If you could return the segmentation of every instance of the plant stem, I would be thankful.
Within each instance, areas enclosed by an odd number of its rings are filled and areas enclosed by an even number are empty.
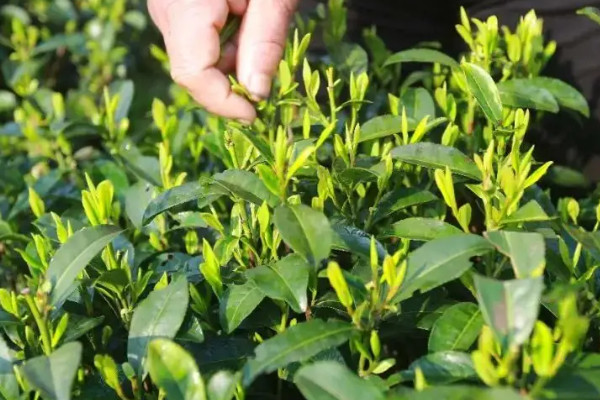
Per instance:
[[[41,337],[43,350],[46,355],[50,355],[52,351],[51,341],[50,336],[46,322],[40,313],[40,312],[35,301],[31,295],[25,295],[25,300],[33,316],[40,333]]]

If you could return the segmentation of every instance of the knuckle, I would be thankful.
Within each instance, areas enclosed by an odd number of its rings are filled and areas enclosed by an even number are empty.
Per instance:
[[[188,88],[199,78],[199,74],[191,68],[187,66],[182,67],[172,67],[170,71],[171,78],[179,85],[185,88]]]

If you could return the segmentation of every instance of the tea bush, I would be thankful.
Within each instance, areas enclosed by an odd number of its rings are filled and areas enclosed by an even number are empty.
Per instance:
[[[599,325],[600,209],[596,192],[581,200],[551,197],[546,182],[588,185],[578,172],[537,160],[525,133],[547,113],[562,113],[573,121],[590,116],[586,100],[568,84],[542,74],[556,46],[542,37],[542,23],[533,11],[523,17],[515,31],[501,26],[495,16],[483,21],[469,18],[463,9],[457,29],[467,52],[457,61],[430,43],[392,55],[372,29],[364,32],[364,47],[346,40],[346,12],[342,0],[331,0],[312,15],[297,18],[270,98],[256,105],[260,117],[250,126],[214,117],[197,108],[187,94],[169,81],[167,58],[145,14],[144,0],[19,0],[3,6],[0,42],[4,87],[0,94],[0,259],[3,287],[0,291],[0,397],[7,399],[167,399],[171,400],[288,399],[595,399],[600,397]],[[308,45],[315,36],[327,51],[313,52]],[[236,20],[231,20],[222,39],[235,32]],[[580,12],[598,20],[597,10],[585,9]],[[232,78],[236,92],[246,93]],[[407,71],[408,62],[422,67]]]

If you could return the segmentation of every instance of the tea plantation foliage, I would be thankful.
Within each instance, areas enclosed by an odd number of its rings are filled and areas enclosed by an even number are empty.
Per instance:
[[[1,6],[0,54],[3,85],[0,95],[0,399],[161,399],[178,400],[281,399],[338,400],[415,399],[600,399],[600,245],[598,196],[591,190],[585,199],[555,198],[545,185],[548,180],[586,187],[587,181],[575,171],[536,158],[526,132],[548,113],[558,113],[576,123],[589,116],[587,101],[570,85],[543,74],[556,46],[542,37],[542,22],[532,10],[512,31],[494,17],[484,21],[469,18],[463,10],[456,29],[467,49],[460,59],[451,58],[430,42],[392,55],[373,30],[365,30],[363,47],[346,40],[346,12],[342,0],[331,0],[309,16],[297,17],[270,98],[256,105],[260,117],[251,127],[205,114],[169,77],[167,56],[140,0],[17,0]],[[327,54],[311,51],[311,37],[324,45]],[[596,9],[584,9],[580,12],[599,20]],[[234,19],[223,36],[236,32]],[[236,91],[245,91],[231,78]]]

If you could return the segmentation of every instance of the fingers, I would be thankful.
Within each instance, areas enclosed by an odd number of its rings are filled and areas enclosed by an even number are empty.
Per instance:
[[[227,0],[229,7],[230,12],[234,14],[239,16],[243,15],[246,11],[248,3],[248,0]]]
[[[153,0],[156,4],[148,6],[155,14],[154,18],[163,34],[171,66],[171,74],[175,82],[187,89],[196,101],[209,111],[226,117],[252,121],[256,116],[254,108],[249,102],[233,93],[227,77],[216,67],[221,59],[219,32],[226,22],[230,6],[237,7],[238,11],[243,9],[245,0]]]
[[[250,0],[241,26],[237,64],[238,79],[249,91],[255,98],[265,98],[269,95],[272,78],[277,70],[279,62],[283,54],[288,28],[288,24],[297,4],[297,0]]]

